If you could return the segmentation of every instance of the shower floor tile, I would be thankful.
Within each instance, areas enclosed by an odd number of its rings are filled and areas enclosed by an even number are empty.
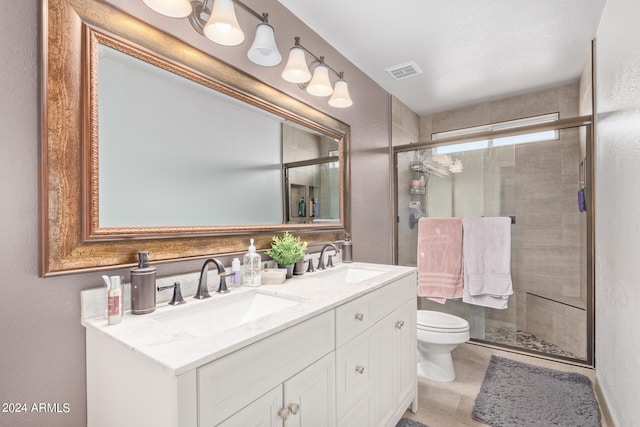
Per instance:
[[[541,339],[533,334],[523,331],[518,331],[502,327],[492,327],[486,329],[485,336],[485,341],[498,344],[508,345],[534,351],[541,352],[551,355],[580,359],[579,357],[563,349],[559,346]]]

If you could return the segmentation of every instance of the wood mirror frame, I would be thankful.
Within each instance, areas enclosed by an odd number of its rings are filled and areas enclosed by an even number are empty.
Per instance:
[[[150,250],[152,262],[204,258],[213,254],[224,255],[245,252],[249,237],[255,238],[258,250],[269,248],[272,235],[286,231],[300,235],[303,240],[313,243],[341,240],[350,224],[349,187],[350,170],[349,163],[349,126],[257,80],[253,77],[111,6],[96,0],[43,0],[41,8],[42,50],[41,99],[41,157],[39,170],[40,226],[40,276],[46,276],[135,265],[138,250]],[[95,109],[90,108],[89,89],[92,69],[87,50],[91,44],[92,29],[157,57],[176,67],[180,67],[227,90],[230,94],[283,117],[341,140],[341,184],[340,188],[341,222],[333,224],[294,224],[193,227],[168,227],[160,233],[147,231],[143,228],[103,235],[98,239],[88,238],[91,221],[91,198],[97,195],[90,182],[92,161],[89,157]]]

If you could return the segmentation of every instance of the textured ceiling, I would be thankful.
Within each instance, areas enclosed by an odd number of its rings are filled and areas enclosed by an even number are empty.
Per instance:
[[[371,0],[328,0],[318,1],[278,0],[382,87],[420,115],[441,111],[558,85],[577,80],[588,56],[591,41],[595,36],[605,0],[401,0],[393,1]],[[422,74],[396,80],[384,69],[413,60],[422,70]]]

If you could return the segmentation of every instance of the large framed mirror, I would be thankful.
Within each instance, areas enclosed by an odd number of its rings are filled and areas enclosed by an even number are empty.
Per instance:
[[[349,226],[349,126],[158,30],[102,2],[94,0],[48,0],[42,2],[43,42],[43,107],[41,185],[41,272],[43,276],[133,264],[138,250],[149,250],[155,262],[243,252],[249,237],[255,238],[259,249],[268,247],[272,235],[289,229],[310,243],[340,240]],[[291,209],[303,202],[304,212]]]

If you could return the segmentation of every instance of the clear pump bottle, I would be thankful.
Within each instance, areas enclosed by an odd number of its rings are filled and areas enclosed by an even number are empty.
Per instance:
[[[250,239],[250,245],[247,252],[244,256],[244,266],[243,285],[247,286],[256,287],[261,285],[261,257],[256,251],[254,244],[254,239]]]

